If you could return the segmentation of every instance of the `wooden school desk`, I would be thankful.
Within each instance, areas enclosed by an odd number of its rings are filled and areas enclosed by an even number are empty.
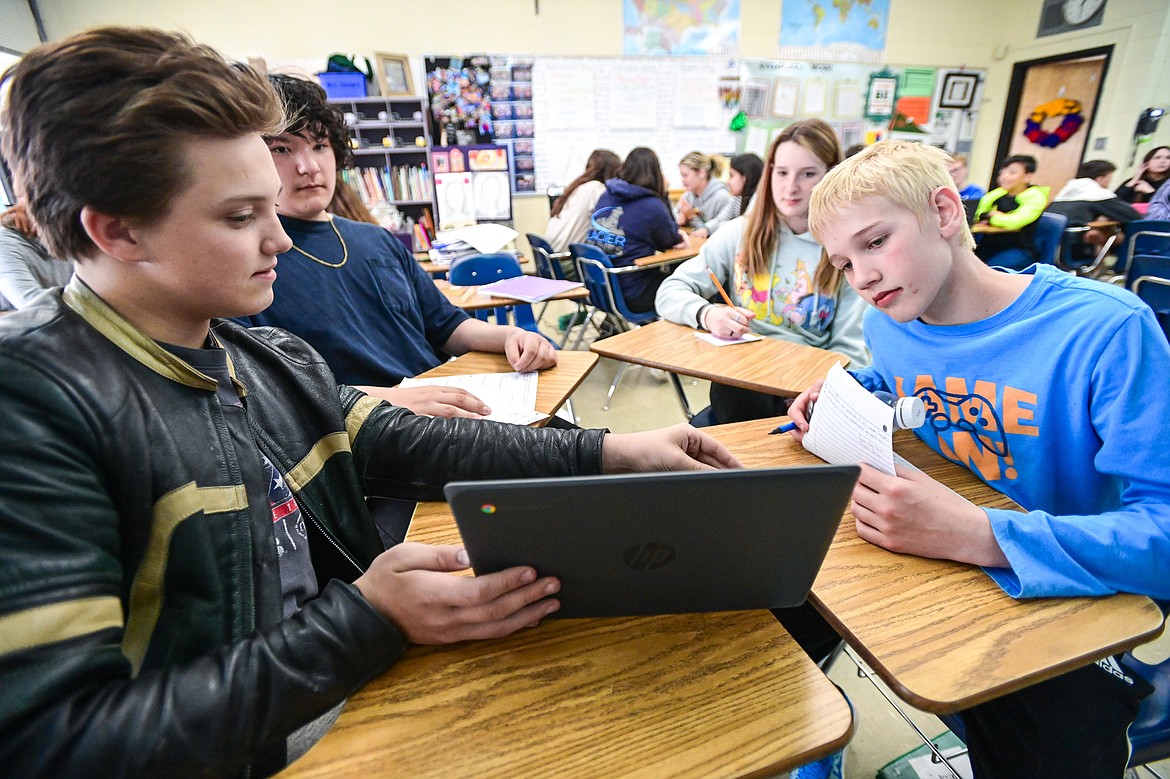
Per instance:
[[[845,700],[766,610],[632,618],[551,620],[503,639],[437,647],[411,647],[399,664],[352,695],[333,729],[301,759],[280,775],[286,779],[316,777],[367,779],[380,775],[464,777],[705,777],[772,776],[843,747],[853,732],[851,716]],[[446,503],[423,503],[416,512],[407,540],[441,544],[461,542]]]
[[[1136,595],[1018,600],[1010,599],[980,568],[967,564],[895,554],[859,539],[851,514],[846,514],[809,599],[900,698],[914,706],[934,713],[949,713],[1024,687],[1148,641],[1160,633],[1164,619],[1151,599]],[[814,464],[821,462],[787,435],[767,435],[784,417],[705,428],[749,467]],[[924,471],[979,506],[1018,509],[1011,500],[989,487],[968,471],[935,454],[909,432],[903,431],[896,440],[897,451]]]
[[[690,237],[690,246],[680,249],[670,249],[634,260],[634,265],[640,267],[650,267],[670,264],[680,262],[697,256],[702,246],[708,239]]]
[[[708,380],[719,383],[781,396],[794,397],[814,382],[824,378],[834,363],[848,364],[849,358],[841,354],[775,338],[765,338],[755,342],[715,347],[696,338],[697,329],[662,320],[592,343],[590,348],[602,356]]]
[[[464,287],[454,286],[444,279],[436,279],[435,284],[448,300],[454,305],[467,311],[471,311],[513,305],[528,305],[525,301],[479,294],[478,287],[470,286]],[[585,300],[588,296],[588,291],[583,287],[577,287],[557,294],[547,299],[554,300]]]
[[[557,365],[538,373],[536,411],[552,416],[572,394],[597,363],[598,355],[586,352],[558,351],[557,356]],[[419,375],[418,378],[425,378],[484,373],[505,373],[513,370],[504,354],[494,353],[469,352]]]

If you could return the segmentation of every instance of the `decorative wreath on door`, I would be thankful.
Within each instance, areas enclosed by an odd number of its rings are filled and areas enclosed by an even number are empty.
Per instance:
[[[1058,98],[1035,108],[1025,123],[1024,135],[1033,143],[1046,148],[1054,148],[1067,140],[1078,131],[1084,122],[1081,102],[1073,99]],[[1042,125],[1049,117],[1064,117],[1055,131],[1044,131]]]

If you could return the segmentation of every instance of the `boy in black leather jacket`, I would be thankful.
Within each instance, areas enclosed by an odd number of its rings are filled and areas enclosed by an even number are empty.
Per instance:
[[[252,314],[269,304],[278,254],[290,246],[274,211],[280,183],[262,135],[282,126],[278,102],[264,78],[172,33],[107,27],[38,47],[4,75],[3,152],[45,242],[54,254],[78,259],[74,280],[0,321],[0,699],[0,765],[12,775],[264,775],[278,769],[323,730],[349,693],[397,660],[407,642],[440,643],[508,635],[555,611],[558,582],[522,567],[475,578],[450,575],[468,564],[461,548],[403,544],[383,552],[363,501],[374,493],[413,498],[449,479],[736,466],[727,449],[687,426],[624,436],[595,431],[541,431],[477,421],[424,418],[337,384],[319,355],[284,330],[243,328],[219,318]]]

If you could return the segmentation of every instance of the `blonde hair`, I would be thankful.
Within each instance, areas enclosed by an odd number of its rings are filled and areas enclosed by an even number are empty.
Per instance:
[[[947,168],[952,158],[941,149],[918,143],[903,141],[883,141],[870,146],[832,171],[814,188],[810,202],[809,227],[814,237],[825,228],[839,210],[867,197],[880,196],[892,204],[911,211],[921,224],[926,224],[931,212],[930,203],[934,192],[942,187],[957,191]],[[974,239],[965,221],[959,236],[961,247],[974,250]]]
[[[721,167],[719,160],[716,156],[708,155],[698,151],[692,151],[686,155],[681,159],[679,164],[696,171],[706,171],[709,181],[717,178]]]
[[[756,195],[756,204],[748,214],[743,243],[744,265],[749,275],[754,276],[767,272],[778,241],[780,214],[772,196],[773,180],[771,173],[777,148],[783,143],[792,142],[802,146],[823,162],[830,170],[842,160],[842,153],[837,137],[831,126],[819,119],[809,119],[796,122],[786,127],[777,135],[768,148],[764,171]],[[843,275],[822,257],[812,281],[817,291],[834,295],[843,281]]]

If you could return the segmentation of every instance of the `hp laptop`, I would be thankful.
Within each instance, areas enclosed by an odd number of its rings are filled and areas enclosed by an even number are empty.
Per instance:
[[[793,607],[804,602],[843,515],[859,472],[857,465],[663,473],[450,483],[444,488],[476,575],[524,564],[561,580],[559,617],[603,617]]]

